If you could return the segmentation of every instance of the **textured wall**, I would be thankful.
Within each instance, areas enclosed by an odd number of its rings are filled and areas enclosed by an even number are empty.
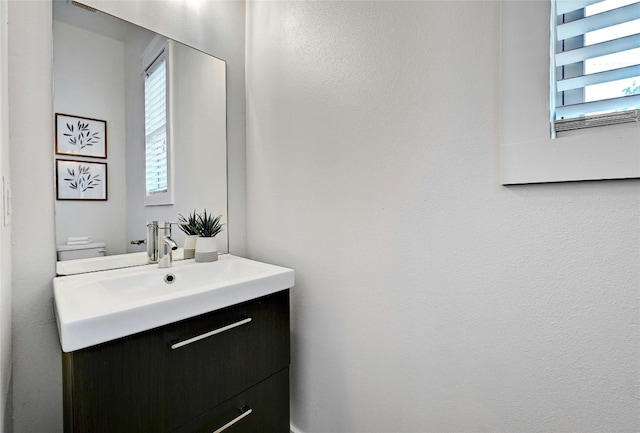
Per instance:
[[[295,268],[296,286],[292,293],[292,423],[302,432],[623,432],[640,432],[640,307],[640,181],[632,180],[504,187],[499,185],[499,2],[252,2],[247,5],[247,182],[248,248],[251,257]]]
[[[61,373],[60,350],[52,303],[51,281],[55,274],[56,255],[54,230],[53,145],[52,83],[51,70],[52,29],[51,4],[45,1],[11,1],[9,5],[9,76],[11,127],[11,161],[13,196],[12,243],[13,337],[13,400],[14,432],[61,432],[62,415],[61,404]]]
[[[0,433],[10,433],[12,424],[11,409],[11,396],[12,346],[11,329],[12,306],[11,293],[11,246],[10,225],[6,225],[0,220],[0,373]],[[9,125],[8,68],[8,11],[7,2],[0,2],[0,9],[0,160],[0,181],[10,182]],[[5,204],[0,199],[0,218],[5,210]],[[4,197],[1,191],[0,196]]]

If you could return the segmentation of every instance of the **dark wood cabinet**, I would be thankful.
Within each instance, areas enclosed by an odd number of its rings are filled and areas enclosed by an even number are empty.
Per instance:
[[[287,290],[227,308],[99,345],[63,354],[64,422],[66,433],[213,432],[225,426],[225,432],[233,433],[246,432],[289,432],[289,291]]]
[[[290,427],[288,401],[288,367],[239,394],[200,416],[189,423],[173,431],[172,433],[212,433],[226,426],[225,433],[289,432]]]

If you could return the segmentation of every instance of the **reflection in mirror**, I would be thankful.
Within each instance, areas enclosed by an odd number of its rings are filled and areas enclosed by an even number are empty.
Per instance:
[[[139,242],[146,238],[148,220],[176,221],[179,214],[186,215],[196,210],[222,214],[225,223],[227,214],[226,153],[226,89],[224,61],[117,18],[63,1],[53,1],[53,18],[54,112],[64,114],[57,123],[55,159],[71,161],[57,164],[62,168],[56,179],[55,221],[59,260],[105,255],[111,256],[89,270],[110,268],[145,263],[146,245]],[[228,252],[227,230],[216,237],[220,252]],[[175,226],[171,237],[182,247],[185,235]],[[158,98],[158,88],[167,91],[164,98]],[[159,126],[158,118],[166,118],[166,125]],[[150,148],[165,156],[150,155]],[[96,125],[107,128],[96,134]],[[106,168],[98,174],[91,172]]]

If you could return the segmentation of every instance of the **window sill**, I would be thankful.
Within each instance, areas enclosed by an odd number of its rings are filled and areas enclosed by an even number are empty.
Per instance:
[[[515,184],[633,178],[640,178],[640,124],[630,128],[613,131],[607,130],[593,132],[587,135],[574,135],[551,139],[552,138],[501,145],[501,184]]]
[[[170,190],[169,192],[153,194],[154,195],[149,195],[145,197],[144,206],[154,206],[173,205],[174,203],[173,195]]]

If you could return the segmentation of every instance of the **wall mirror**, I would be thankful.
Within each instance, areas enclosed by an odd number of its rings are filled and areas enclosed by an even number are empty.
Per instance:
[[[128,266],[131,261],[113,260],[113,256],[146,256],[146,245],[137,243],[146,238],[148,220],[176,221],[179,214],[186,216],[195,210],[223,215],[222,222],[227,222],[226,64],[222,60],[123,20],[70,2],[55,0],[53,4],[53,62],[55,130],[54,156],[55,162],[55,227],[60,261],[60,251],[77,251],[78,245],[97,244],[113,264],[99,269]],[[168,164],[157,168],[146,148],[159,141],[157,148],[168,155]],[[154,112],[166,120],[165,135],[160,139],[155,132]],[[228,252],[228,232],[226,228],[217,238],[219,251]],[[182,247],[185,235],[175,226],[171,237]],[[154,102],[156,89],[164,86],[164,104]],[[166,193],[159,200],[155,189]],[[64,259],[73,258],[74,254],[64,254]]]

